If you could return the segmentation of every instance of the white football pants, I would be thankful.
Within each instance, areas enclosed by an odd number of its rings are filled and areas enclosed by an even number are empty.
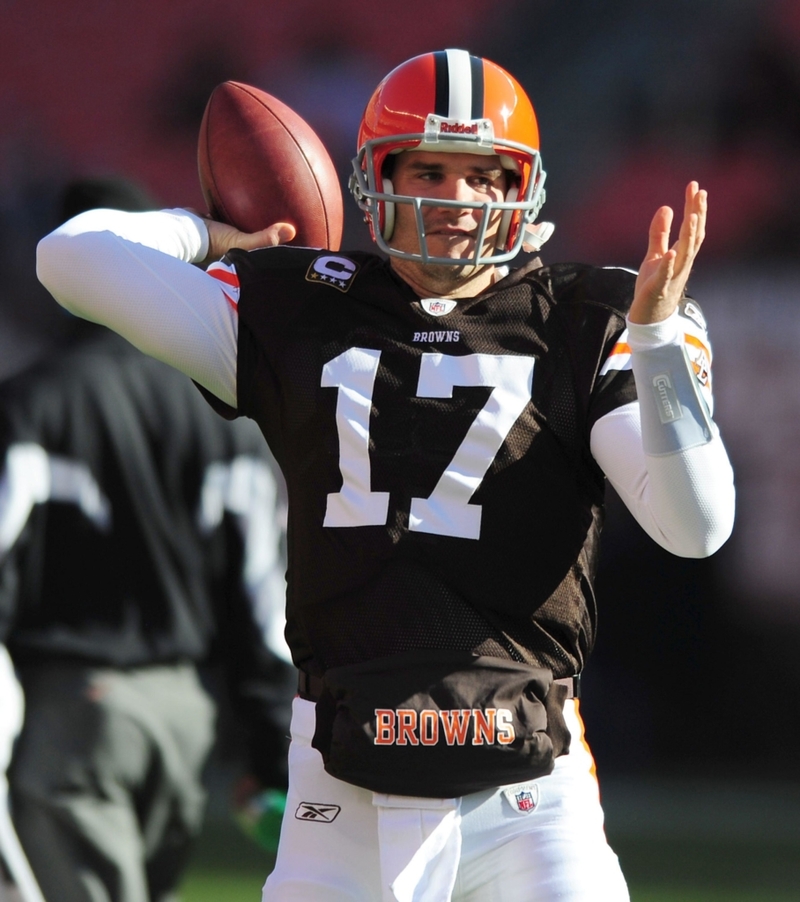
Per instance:
[[[558,758],[553,773],[525,784],[471,794],[458,799],[428,799],[381,795],[337,780],[324,771],[320,754],[311,745],[315,720],[314,704],[297,697],[294,701],[289,759],[290,783],[276,864],[264,887],[263,902],[545,902],[629,902],[628,891],[616,857],[606,840],[593,759],[586,743],[577,701],[567,700],[564,714],[573,738],[569,754]]]

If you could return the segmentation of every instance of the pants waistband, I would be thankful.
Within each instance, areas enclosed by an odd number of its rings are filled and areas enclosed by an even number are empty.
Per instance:
[[[298,695],[302,698],[314,702],[318,700],[323,690],[323,681],[321,677],[309,674],[301,670],[298,673]],[[581,694],[580,690],[581,684],[581,674],[576,674],[570,677],[560,678],[553,681],[554,685],[564,685],[567,689],[566,699],[579,699]]]

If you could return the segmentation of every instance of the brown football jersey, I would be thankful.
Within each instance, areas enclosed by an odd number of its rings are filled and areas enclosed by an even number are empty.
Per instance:
[[[285,474],[289,496],[287,636],[297,665],[313,672],[414,649],[455,649],[510,658],[551,668],[557,678],[581,670],[594,641],[596,614],[594,588],[605,478],[589,452],[590,428],[601,415],[636,398],[631,369],[602,367],[623,331],[636,277],[629,271],[568,264],[546,267],[534,260],[476,297],[458,301],[418,298],[381,257],[363,253],[343,254],[296,248],[272,248],[249,253],[233,251],[225,262],[239,286],[238,413],[257,420]]]

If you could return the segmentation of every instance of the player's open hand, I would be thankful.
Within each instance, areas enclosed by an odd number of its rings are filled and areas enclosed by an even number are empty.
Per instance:
[[[213,261],[217,260],[234,247],[249,250],[280,245],[291,241],[296,234],[296,229],[292,224],[283,222],[276,223],[262,230],[252,233],[243,232],[230,225],[211,219],[205,219],[209,238],[209,250],[206,261]]]
[[[648,250],[640,268],[635,288],[634,300],[629,313],[630,322],[648,324],[665,320],[673,313],[682,297],[696,256],[705,237],[707,209],[707,191],[699,189],[698,183],[694,181],[688,184],[685,195],[684,216],[677,241],[670,248],[669,243],[674,210],[667,206],[659,208],[650,225]]]

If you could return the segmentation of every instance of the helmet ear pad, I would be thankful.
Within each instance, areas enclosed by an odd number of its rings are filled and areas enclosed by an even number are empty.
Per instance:
[[[393,233],[395,222],[395,204],[392,202],[382,201],[383,211],[383,220],[381,230],[382,237],[387,241],[390,239]],[[391,180],[385,177],[383,179],[382,193],[387,194],[393,194],[394,190]]]
[[[497,249],[505,249],[509,239],[509,234],[514,217],[520,215],[520,211],[516,210],[506,210],[502,214],[496,237],[495,245]],[[516,201],[518,196],[518,187],[512,184],[506,193],[505,202],[512,203]]]

